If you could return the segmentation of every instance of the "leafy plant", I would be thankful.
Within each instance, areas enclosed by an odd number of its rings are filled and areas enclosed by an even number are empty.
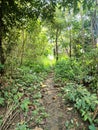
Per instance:
[[[25,98],[21,103],[20,107],[21,107],[23,111],[27,112],[28,110],[28,106],[30,103],[30,102],[29,98]]]
[[[74,80],[79,81],[83,78],[83,76],[86,74],[82,71],[82,67],[80,63],[81,62],[76,61],[78,60],[72,59],[66,59],[64,60],[65,59],[61,60],[56,63],[55,70],[55,78],[58,79],[60,78],[62,80],[71,80],[76,81]]]
[[[27,127],[26,123],[22,123],[24,124],[17,124],[17,126],[15,130],[31,130]]]
[[[10,77],[6,78],[6,82],[4,83],[4,87],[0,93],[0,105],[3,105],[6,101],[6,104],[10,106],[10,104],[15,104],[15,108],[16,107],[20,108],[18,110],[22,112],[20,113],[24,116],[25,120],[26,123],[21,124],[21,123],[17,125],[17,130],[29,130],[28,128],[30,124],[28,123],[33,122],[34,122],[35,125],[40,123],[45,117],[46,119],[47,113],[45,111],[44,107],[42,107],[42,103],[41,105],[40,100],[42,96],[40,91],[41,87],[41,83],[44,79],[47,74],[45,71],[39,73],[33,72],[31,68],[24,66],[26,67],[21,67],[17,69],[17,71],[14,76],[13,74],[13,79],[9,78]],[[0,120],[1,124],[2,122],[2,120]]]
[[[73,83],[67,83],[65,87],[63,88],[62,89],[63,93],[63,97],[64,99],[68,99],[70,101],[74,103],[74,107],[78,109],[81,114],[81,115],[86,122],[87,119],[90,123],[91,125],[94,121],[92,119],[92,111],[93,113],[95,109],[97,104],[98,104],[98,100],[96,95],[95,94],[91,94],[84,86]]]
[[[0,98],[0,105],[2,105],[3,107],[5,99],[1,97]]]
[[[92,90],[92,92],[97,92],[98,86],[98,80],[97,82],[98,76],[98,63],[97,65],[98,60],[97,57],[98,53],[98,49],[91,49],[90,51],[86,52],[79,58],[75,58],[73,57],[69,59],[69,58],[59,60],[56,64],[55,69],[55,80],[58,81],[58,80],[65,81],[70,81],[70,80],[74,82],[75,81],[77,83],[82,84]]]
[[[4,68],[4,65],[0,64],[0,70]]]
[[[3,115],[0,115],[0,126],[2,124],[3,120]]]
[[[96,125],[93,124],[89,125],[89,130],[96,130],[95,126]]]

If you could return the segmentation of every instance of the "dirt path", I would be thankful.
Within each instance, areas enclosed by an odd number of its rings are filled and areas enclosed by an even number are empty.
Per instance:
[[[68,102],[65,106],[64,102],[58,94],[59,94],[59,88],[55,88],[54,85],[55,87],[53,80],[53,73],[51,73],[48,78],[44,83],[44,86],[42,94],[43,94],[43,103],[46,109],[46,111],[49,115],[49,117],[47,117],[46,122],[43,129],[46,130],[88,130],[85,127],[84,123],[81,120],[76,110],[75,111],[71,104],[68,104]]]
[[[53,74],[51,74],[49,78],[46,80],[44,84],[46,85],[46,87],[44,90],[44,93],[45,91],[43,99],[46,110],[49,115],[50,116],[46,119],[46,123],[45,128],[47,130],[62,130],[62,121],[60,120],[62,116],[62,114],[63,114],[61,109],[60,108],[60,101],[58,95],[58,89],[56,88],[54,88],[53,78]]]

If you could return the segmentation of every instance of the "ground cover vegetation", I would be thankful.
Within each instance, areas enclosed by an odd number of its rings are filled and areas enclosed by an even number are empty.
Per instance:
[[[59,86],[61,97],[67,102],[72,103],[74,107],[80,114],[80,118],[84,120],[88,124],[89,124],[87,129],[93,130],[97,130],[98,126],[98,0],[67,0],[63,1],[53,0],[21,0],[1,0],[0,3],[0,130],[9,130],[13,129],[18,130],[27,130],[35,128],[37,126],[41,127],[45,122],[46,118],[49,116],[45,109],[43,103],[43,99],[42,90],[45,86],[43,84],[43,80],[47,79],[47,75],[52,72],[55,76],[54,77],[55,86]]]

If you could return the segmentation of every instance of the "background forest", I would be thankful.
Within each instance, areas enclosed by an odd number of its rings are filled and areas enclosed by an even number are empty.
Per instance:
[[[42,120],[48,116],[43,106],[39,101],[42,97],[41,91],[43,86],[42,82],[46,79],[49,73],[54,73],[54,81],[56,85],[60,88],[60,94],[63,99],[68,102],[72,103],[75,108],[80,113],[81,117],[88,125],[86,129],[93,130],[98,130],[98,0],[33,0],[1,0],[0,3],[0,110],[0,130],[8,130],[10,127],[17,114],[22,113],[21,121],[18,122],[15,127],[15,130],[28,130],[32,128],[31,122],[33,122],[33,126],[39,125]],[[33,113],[28,116],[29,108]],[[67,124],[66,127],[67,130]]]

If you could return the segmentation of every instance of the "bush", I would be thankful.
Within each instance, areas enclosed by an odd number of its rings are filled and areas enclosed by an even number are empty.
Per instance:
[[[70,80],[74,82],[74,81],[79,84],[83,84],[85,86],[90,88],[88,89],[93,91],[91,92],[97,92],[98,86],[98,67],[97,62],[98,64],[97,60],[98,60],[96,56],[93,51],[91,52],[86,53],[83,55],[85,56],[78,59],[73,58],[60,60],[56,63],[55,70],[55,77],[56,81],[60,80],[62,81],[66,81],[64,82],[70,81]],[[95,53],[97,53],[96,51]]]
[[[83,58],[82,56],[82,61],[80,57],[81,62],[83,65],[82,64],[83,68],[83,71],[86,71],[87,74],[84,76],[84,83],[88,84],[86,83],[88,83],[89,88],[92,89],[93,92],[97,90],[98,88],[98,79],[97,81],[98,77],[98,48],[95,48],[84,54]]]
[[[56,63],[55,72],[55,76],[57,79],[61,78],[63,80],[67,80],[65,79],[76,81],[74,80],[79,81],[82,79],[84,78],[82,77],[86,74],[82,71],[82,66],[81,65],[77,60],[73,59],[67,59],[65,60],[61,60]]]
[[[4,65],[0,64],[0,70],[4,68]]]

